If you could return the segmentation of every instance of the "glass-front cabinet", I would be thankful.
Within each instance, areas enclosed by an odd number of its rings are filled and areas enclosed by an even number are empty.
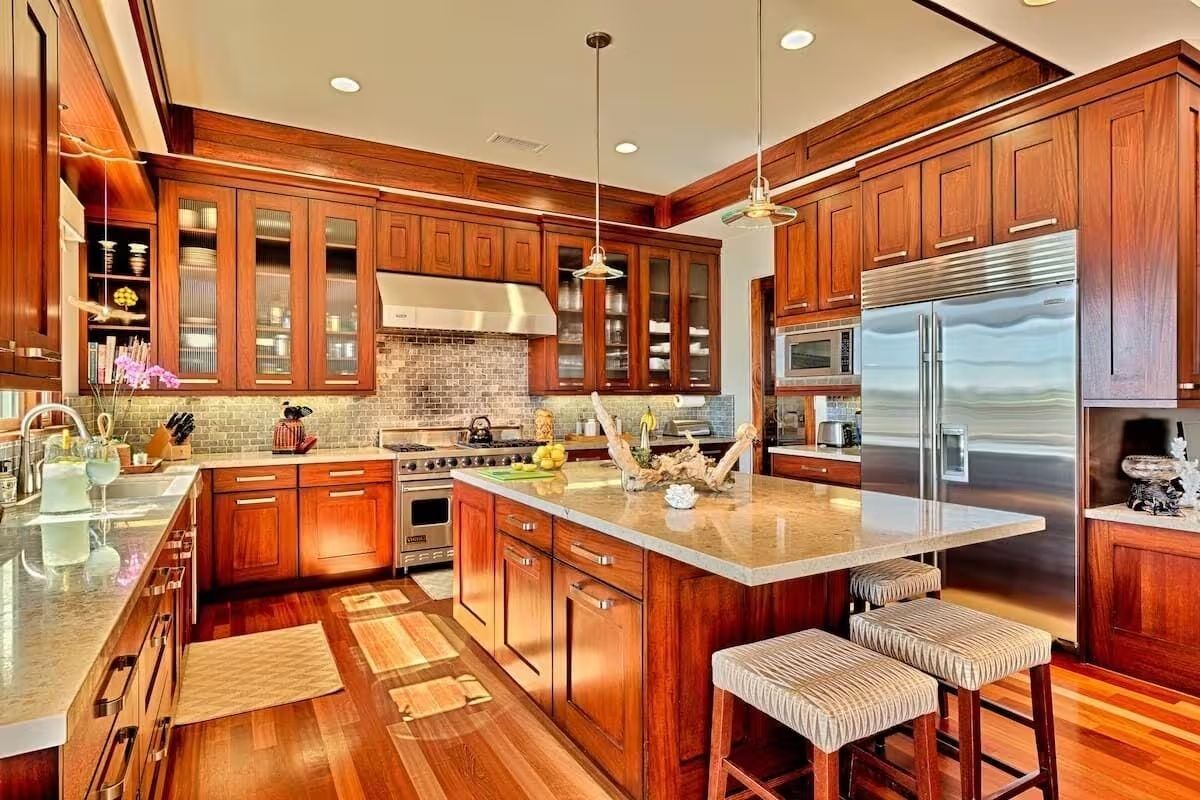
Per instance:
[[[235,256],[235,221],[236,197],[234,189],[164,180],[160,190],[160,228],[159,341],[158,353],[164,367],[178,375],[184,391],[230,390],[235,388],[236,263]]]
[[[599,391],[628,391],[643,384],[637,358],[632,355],[640,352],[640,329],[630,323],[639,317],[635,310],[637,293],[637,249],[633,244],[615,243],[604,243],[607,264],[623,273],[622,277],[601,281],[587,281],[593,291],[596,319],[595,340],[597,345],[593,360],[596,367],[595,387]]]
[[[675,299],[679,292],[678,279],[678,252],[670,249],[642,247],[640,270],[644,288],[643,303],[646,310],[642,316],[646,330],[647,342],[647,387],[652,391],[668,391],[676,387],[674,368],[676,361],[674,342],[678,334],[675,324],[678,316]]]
[[[238,336],[237,381],[239,391],[280,391],[307,386],[308,350],[307,298],[308,294],[308,201],[294,197],[244,191],[238,195]]]
[[[681,304],[682,314],[679,327],[680,363],[678,386],[681,390],[714,391],[719,388],[719,280],[715,255],[710,253],[685,252],[680,254],[681,285],[686,293]]]
[[[557,316],[557,337],[547,341],[548,349],[546,360],[549,371],[548,389],[582,390],[591,386],[587,362],[585,340],[594,335],[588,312],[591,307],[588,282],[574,277],[573,272],[580,269],[586,262],[592,242],[584,237],[550,233],[546,240],[550,263],[547,272],[550,279],[546,289]]]
[[[314,391],[361,391],[374,389],[374,338],[376,301],[373,276],[373,229],[372,208],[312,199],[309,203],[309,279],[310,385]]]

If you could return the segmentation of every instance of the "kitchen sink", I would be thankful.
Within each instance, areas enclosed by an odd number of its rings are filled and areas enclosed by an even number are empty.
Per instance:
[[[161,476],[132,476],[121,478],[109,485],[107,495],[109,500],[128,498],[153,498],[172,495],[182,495],[187,491],[192,481],[190,476],[179,476],[173,477]],[[94,485],[91,490],[91,495],[95,500],[100,497],[100,487]]]

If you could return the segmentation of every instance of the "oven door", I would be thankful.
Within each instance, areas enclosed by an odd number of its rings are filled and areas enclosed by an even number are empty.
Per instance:
[[[398,561],[401,553],[439,548],[448,549],[452,544],[452,484],[448,479],[443,478],[432,481],[399,482],[399,538],[397,550]]]

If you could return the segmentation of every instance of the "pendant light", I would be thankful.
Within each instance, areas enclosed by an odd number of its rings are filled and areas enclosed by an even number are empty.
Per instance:
[[[769,183],[762,173],[763,132],[762,115],[763,102],[762,75],[763,58],[762,53],[762,0],[757,0],[756,53],[757,132],[756,175],[752,181],[748,199],[746,203],[723,214],[721,218],[724,224],[735,227],[751,229],[765,229],[785,224],[793,220],[797,214],[794,208],[775,204],[771,201]]]
[[[605,32],[592,32],[587,35],[585,43],[595,51],[595,168],[596,175],[595,184],[595,237],[588,264],[572,273],[573,277],[584,280],[608,280],[623,277],[624,273],[606,264],[605,252],[600,243],[600,65],[600,51],[612,43],[612,36]]]

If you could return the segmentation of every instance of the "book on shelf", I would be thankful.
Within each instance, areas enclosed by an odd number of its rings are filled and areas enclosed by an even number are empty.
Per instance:
[[[149,357],[149,343],[140,337],[134,337],[126,344],[118,346],[114,335],[108,335],[103,342],[88,342],[88,381],[96,385],[109,385],[120,378],[114,365],[117,358],[126,357],[145,363]]]

